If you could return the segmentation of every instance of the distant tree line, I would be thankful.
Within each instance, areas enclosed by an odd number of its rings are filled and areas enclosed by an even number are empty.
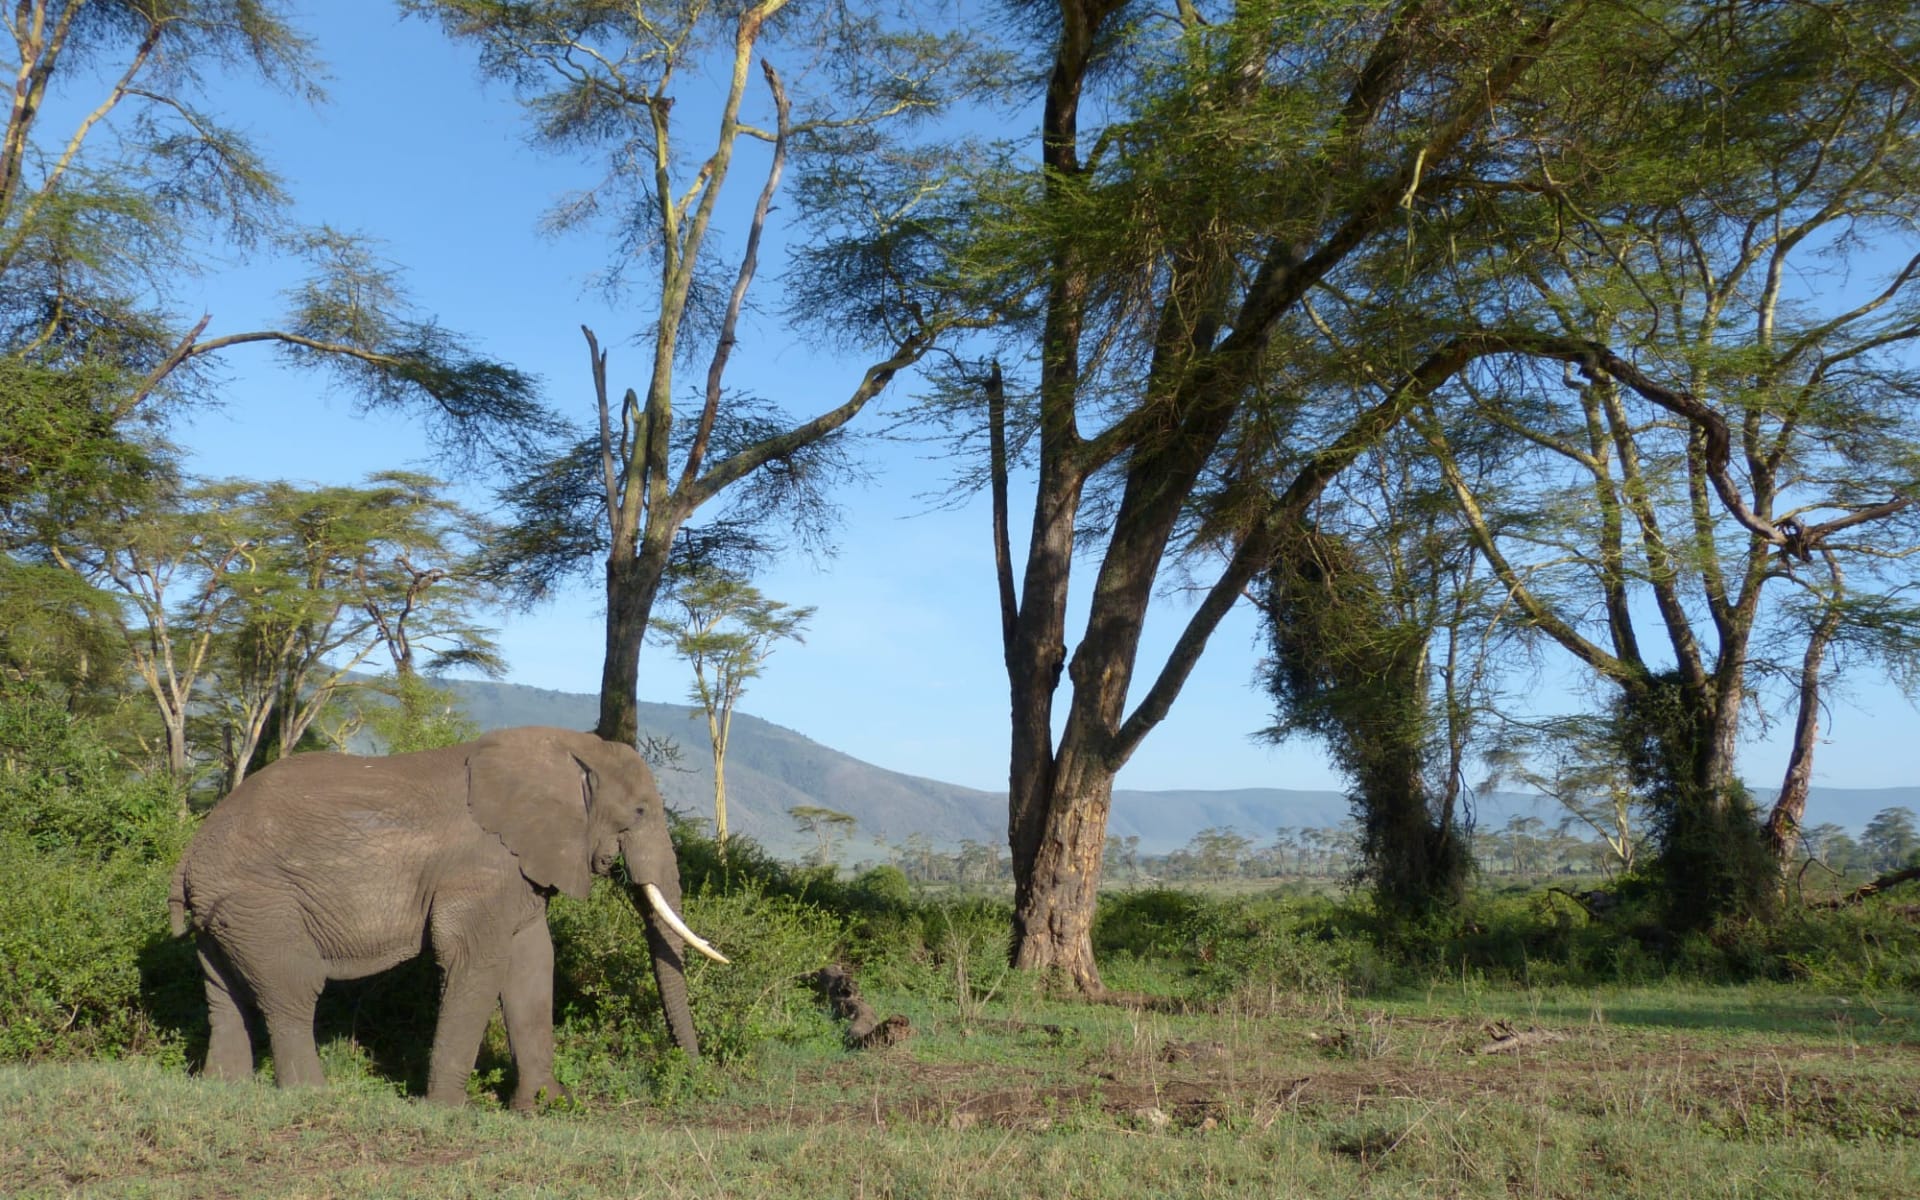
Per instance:
[[[1184,847],[1162,854],[1141,854],[1138,836],[1110,837],[1106,850],[1108,882],[1121,886],[1238,880],[1308,880],[1352,882],[1364,871],[1363,834],[1356,821],[1333,826],[1281,827],[1265,842],[1228,826],[1200,830]],[[1555,876],[1613,877],[1623,869],[1617,846],[1573,814],[1551,823],[1534,815],[1513,815],[1497,828],[1474,828],[1468,841],[1477,870],[1488,877],[1539,878]],[[1920,834],[1912,809],[1892,806],[1877,813],[1856,838],[1837,825],[1825,824],[1806,831],[1801,853],[1838,875],[1854,879],[1920,865]],[[889,849],[889,862],[917,884],[1005,886],[1013,882],[1011,865],[996,845],[968,839],[952,849],[937,848],[926,835],[913,835]]]

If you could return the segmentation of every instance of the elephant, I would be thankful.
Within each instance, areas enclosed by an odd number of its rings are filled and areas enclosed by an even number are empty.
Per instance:
[[[461,1105],[487,1023],[500,1004],[518,1077],[512,1106],[523,1110],[561,1092],[553,1076],[553,948],[545,916],[551,894],[586,897],[592,879],[624,859],[644,927],[671,1037],[689,1056],[699,1054],[681,958],[684,945],[726,962],[677,915],[682,893],[663,802],[643,758],[632,748],[562,729],[528,727],[496,731],[464,745],[384,757],[315,752],[282,758],[251,777],[213,807],[184,850],[168,899],[175,936],[195,931],[212,1029],[204,1074],[221,1079],[248,1079],[254,1070],[248,1011],[263,1017],[281,1086],[323,1085],[313,1028],[316,1003],[327,980],[365,977],[432,950],[443,976],[426,1096],[429,1101]]]

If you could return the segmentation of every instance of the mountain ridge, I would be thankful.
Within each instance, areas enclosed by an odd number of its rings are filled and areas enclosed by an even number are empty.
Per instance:
[[[730,831],[751,837],[776,855],[795,856],[813,848],[786,811],[796,805],[815,805],[847,813],[857,819],[856,834],[841,857],[851,861],[886,857],[885,849],[918,834],[944,850],[968,841],[1005,845],[1007,794],[943,782],[870,764],[763,718],[736,711],[727,760]],[[1140,854],[1163,854],[1185,845],[1202,829],[1228,826],[1263,843],[1280,827],[1336,826],[1350,814],[1347,798],[1339,791],[1274,788],[1115,790],[1109,824],[1112,837],[1137,837]],[[587,729],[597,722],[598,697],[510,683],[469,680],[441,681],[482,730],[535,724]],[[679,748],[679,762],[655,769],[668,805],[692,818],[712,818],[712,769],[704,725],[688,705],[641,702],[636,716],[643,734],[671,739]],[[1814,787],[1809,797],[1808,822],[1838,824],[1856,832],[1879,810],[1901,804],[1920,811],[1920,787],[1849,789]],[[1498,792],[1477,797],[1473,805],[1479,825],[1496,829],[1513,815],[1534,816],[1554,825],[1563,812],[1544,796]],[[1755,789],[1768,802],[1772,792]]]

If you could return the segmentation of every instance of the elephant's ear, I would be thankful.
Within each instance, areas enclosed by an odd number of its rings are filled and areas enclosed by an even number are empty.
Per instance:
[[[478,824],[498,837],[518,860],[522,873],[531,881],[581,899],[588,895],[591,882],[591,852],[588,833],[592,793],[587,770],[562,741],[563,730],[524,730],[492,735],[473,743],[467,762],[469,808]]]

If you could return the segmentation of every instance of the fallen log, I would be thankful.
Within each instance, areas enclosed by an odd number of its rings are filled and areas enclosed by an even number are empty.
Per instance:
[[[1888,873],[1861,886],[1844,896],[1811,903],[1810,908],[1833,909],[1852,904],[1857,904],[1892,887],[1920,878],[1920,865]]]
[[[1534,1028],[1518,1032],[1505,1022],[1498,1022],[1487,1027],[1486,1031],[1493,1039],[1470,1053],[1481,1055],[1509,1052],[1550,1044],[1564,1040],[1564,1035],[1552,1030]]]

